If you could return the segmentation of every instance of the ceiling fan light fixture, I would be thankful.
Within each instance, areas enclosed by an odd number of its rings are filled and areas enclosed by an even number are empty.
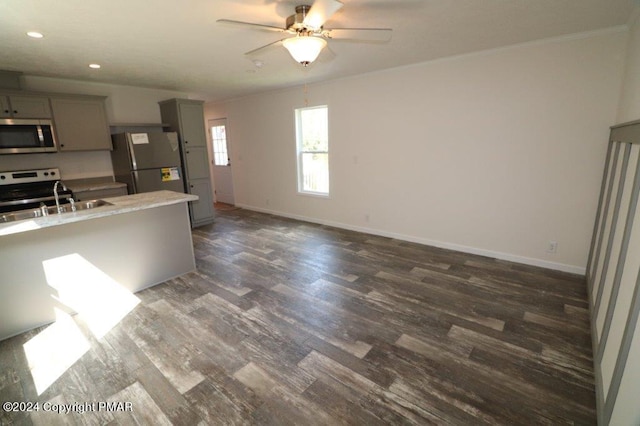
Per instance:
[[[308,36],[299,36],[286,39],[282,42],[284,47],[286,48],[294,59],[305,67],[316,60],[322,50],[327,44],[326,40],[320,37]]]

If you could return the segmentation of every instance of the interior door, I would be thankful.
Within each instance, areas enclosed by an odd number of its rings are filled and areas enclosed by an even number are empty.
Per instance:
[[[229,141],[227,137],[227,130],[226,119],[208,120],[208,131],[212,153],[212,172],[214,179],[214,191],[217,202],[235,205],[235,201],[233,189],[232,170],[229,147]]]

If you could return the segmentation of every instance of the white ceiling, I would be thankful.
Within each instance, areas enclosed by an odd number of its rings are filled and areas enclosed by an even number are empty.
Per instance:
[[[343,0],[344,6],[324,26],[328,28],[351,27],[389,27],[394,29],[392,40],[384,44],[358,43],[335,40],[329,41],[330,51],[324,51],[316,62],[306,69],[295,63],[283,47],[277,45],[253,57],[244,56],[245,52],[282,38],[282,34],[216,23],[217,19],[223,18],[282,26],[287,16],[293,13],[295,5],[313,1],[276,0],[1,0],[0,5],[0,69],[24,72],[28,74],[176,90],[197,94],[205,100],[217,100],[309,82],[331,79],[471,52],[575,33],[592,31],[626,24],[634,8],[634,0]],[[24,34],[32,30],[41,32],[46,36],[38,41]],[[101,70],[89,70],[88,63],[101,63]],[[263,68],[257,68],[251,59],[263,60]]]

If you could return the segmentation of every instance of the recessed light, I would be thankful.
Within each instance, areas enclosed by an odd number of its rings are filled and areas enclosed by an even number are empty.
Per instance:
[[[100,69],[101,67],[101,65],[94,63],[90,64],[89,63],[89,67],[93,69]]]
[[[41,33],[33,31],[27,32],[27,34],[30,37],[39,39],[44,37],[45,36]]]

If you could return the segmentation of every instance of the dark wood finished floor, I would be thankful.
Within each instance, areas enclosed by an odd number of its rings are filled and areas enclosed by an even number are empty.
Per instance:
[[[388,424],[592,424],[596,423],[593,370],[585,283],[582,277],[241,210],[219,212],[214,224],[193,231],[198,271],[137,293],[142,302],[105,336],[96,340],[79,314],[74,320],[90,344],[87,352],[38,397],[22,346],[45,328],[38,329],[0,343],[0,401],[33,401],[73,404],[95,401],[131,402],[133,411],[99,411],[65,414],[39,412],[21,413],[0,411],[1,424],[253,424],[346,424],[365,425]]]

